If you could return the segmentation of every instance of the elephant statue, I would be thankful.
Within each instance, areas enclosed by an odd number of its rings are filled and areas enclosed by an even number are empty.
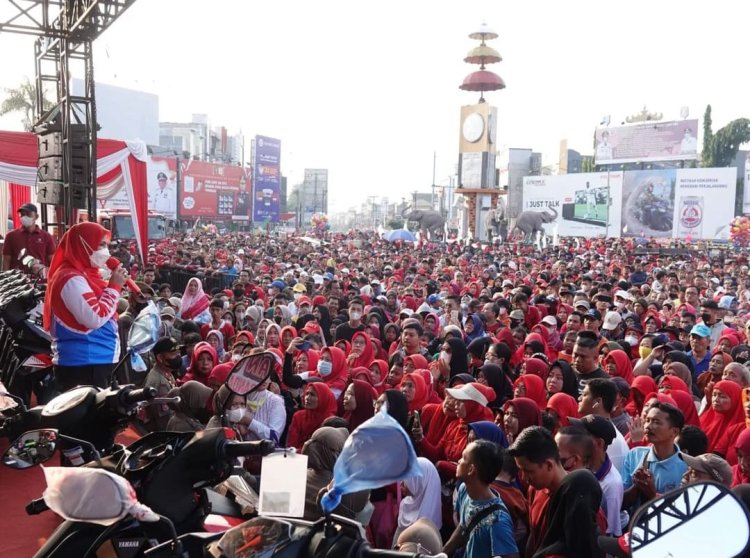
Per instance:
[[[431,210],[413,210],[407,213],[408,205],[402,212],[401,216],[407,221],[417,222],[420,229],[426,230],[429,234],[430,239],[437,237],[442,239],[444,236],[446,219],[442,214],[437,211]]]
[[[518,217],[511,235],[512,236],[514,232],[519,231],[523,234],[524,240],[528,242],[532,241],[536,233],[539,232],[544,236],[543,224],[554,222],[558,218],[558,213],[554,208],[550,208],[550,211],[539,211],[527,210],[522,212]]]

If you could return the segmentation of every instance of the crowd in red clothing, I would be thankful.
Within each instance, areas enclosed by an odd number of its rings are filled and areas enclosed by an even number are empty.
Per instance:
[[[263,424],[283,444],[310,452],[310,440],[319,428],[357,428],[384,404],[411,437],[417,452],[437,473],[440,483],[421,487],[440,494],[414,494],[399,486],[370,493],[369,534],[377,545],[390,547],[400,535],[399,508],[439,501],[440,510],[422,510],[447,543],[464,506],[478,505],[469,466],[477,439],[496,444],[498,468],[490,488],[504,504],[512,526],[512,541],[519,556],[599,556],[596,533],[622,535],[636,506],[681,484],[704,478],[734,486],[750,482],[750,435],[747,431],[750,345],[750,274],[746,255],[728,251],[709,258],[705,250],[677,249],[623,240],[565,239],[551,247],[421,244],[413,247],[387,243],[367,233],[350,233],[313,243],[297,238],[201,235],[170,240],[152,249],[157,266],[142,273],[161,308],[167,334],[183,338],[186,372],[176,383],[200,382],[216,389],[240,355],[262,350],[273,352],[278,364],[263,403],[247,400],[246,432],[254,421],[263,422],[264,401],[277,397],[286,414],[282,426]],[[196,273],[181,298],[171,289],[170,274],[179,269]],[[218,274],[234,276],[231,289],[205,293],[201,281]],[[342,511],[361,519],[367,499]],[[570,494],[588,489],[592,498],[577,504]],[[573,534],[565,513],[584,519]]]

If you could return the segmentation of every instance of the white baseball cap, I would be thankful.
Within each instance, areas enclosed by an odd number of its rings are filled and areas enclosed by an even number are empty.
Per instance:
[[[605,314],[604,320],[601,328],[609,331],[614,330],[619,326],[622,321],[621,315],[617,312],[613,311],[610,311]]]

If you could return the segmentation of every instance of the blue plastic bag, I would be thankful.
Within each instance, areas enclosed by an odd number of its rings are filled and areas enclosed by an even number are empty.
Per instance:
[[[340,504],[342,495],[382,487],[407,478],[421,476],[421,471],[411,439],[397,421],[388,414],[385,405],[375,416],[362,424],[351,433],[335,464],[333,472],[333,489],[324,495],[320,503],[325,513],[330,513]]]

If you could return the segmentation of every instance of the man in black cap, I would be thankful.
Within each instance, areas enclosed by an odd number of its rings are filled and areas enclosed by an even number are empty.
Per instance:
[[[155,361],[154,365],[146,376],[144,387],[154,387],[157,391],[156,397],[166,397],[169,391],[177,386],[174,375],[180,368],[182,363],[181,355],[177,341],[170,337],[161,337],[154,346],[152,350]],[[146,415],[145,422],[149,432],[165,430],[173,411],[165,404],[154,404],[146,407]]]
[[[21,206],[18,210],[21,216],[21,227],[9,232],[6,237],[3,248],[3,270],[15,268],[26,271],[30,271],[21,264],[18,258],[21,251],[25,249],[27,254],[32,256],[45,266],[49,266],[55,249],[55,242],[52,235],[40,228],[36,223],[38,216],[37,208],[34,204],[28,203]]]

